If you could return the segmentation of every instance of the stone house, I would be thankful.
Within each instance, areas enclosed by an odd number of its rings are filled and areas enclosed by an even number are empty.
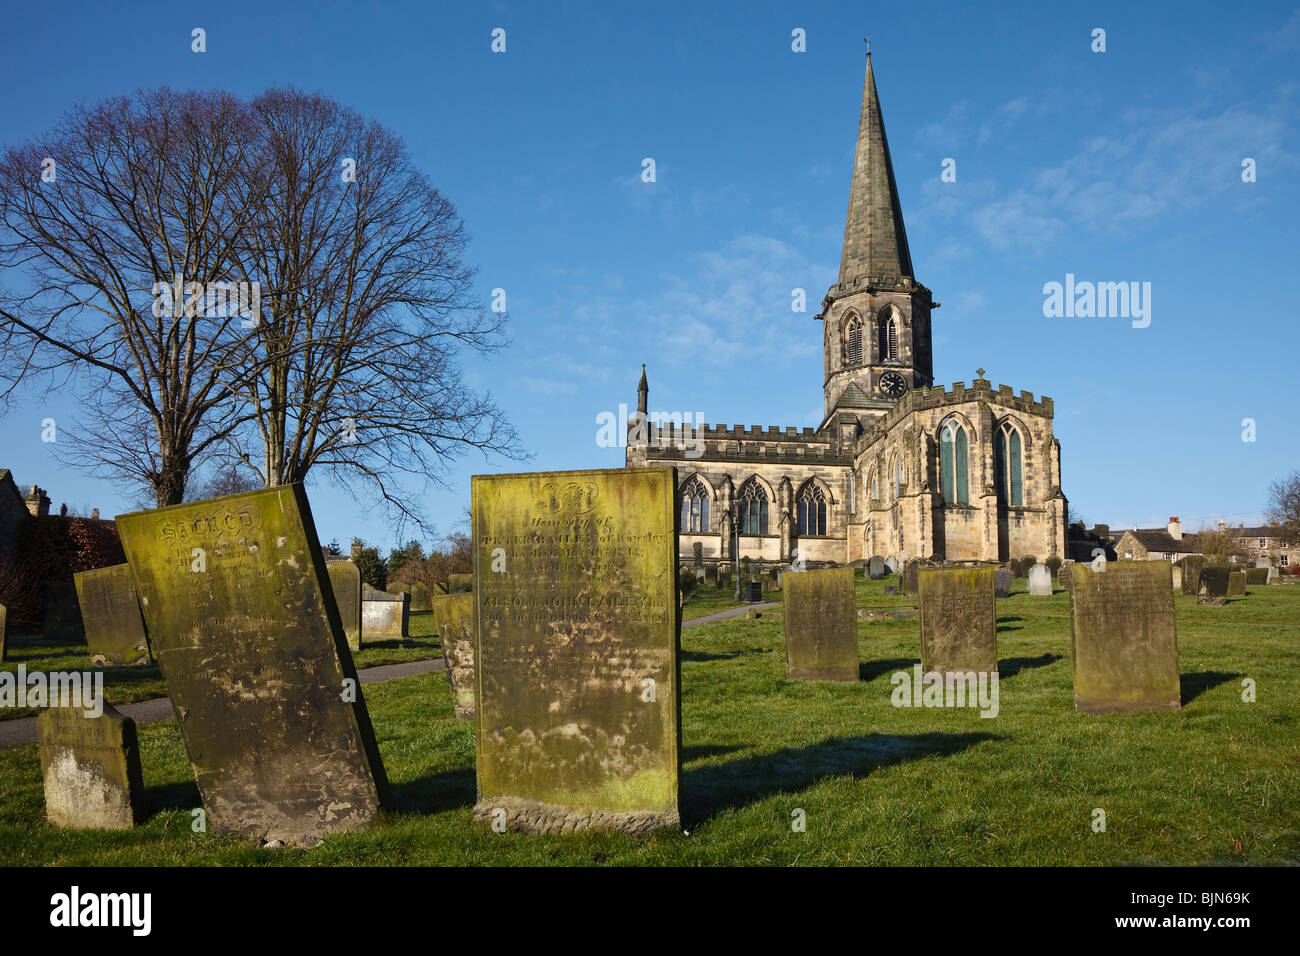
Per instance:
[[[1232,538],[1241,550],[1242,561],[1252,565],[1260,558],[1267,558],[1277,566],[1285,568],[1300,563],[1300,542],[1292,540],[1281,525],[1246,527],[1240,524],[1235,528],[1228,526],[1220,518],[1219,529]]]
[[[1165,528],[1147,529],[1132,528],[1121,533],[1114,546],[1118,559],[1144,561],[1159,560],[1175,562],[1185,556],[1200,554],[1193,536],[1184,537],[1180,520],[1177,516],[1171,516]]]

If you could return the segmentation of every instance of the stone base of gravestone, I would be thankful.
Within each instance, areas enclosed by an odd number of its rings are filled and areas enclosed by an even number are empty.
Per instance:
[[[74,643],[83,641],[85,636],[84,628],[77,599],[76,587],[73,581],[46,581],[44,585],[45,599],[45,607],[42,628],[42,637],[48,641],[62,643]]]
[[[414,612],[425,612],[431,610],[431,596],[428,587],[422,582],[415,582],[411,587],[411,599],[410,610]]]
[[[55,707],[42,711],[37,717],[37,732],[48,821],[55,826],[78,829],[130,829],[143,819],[143,784],[135,724],[131,718],[122,716],[109,704],[104,701],[102,715],[88,717],[80,707]]]
[[[455,711],[457,719],[473,720],[475,716],[474,624],[475,598],[473,594],[461,594],[434,597],[433,609]]]
[[[361,650],[362,606],[362,585],[361,576],[358,566],[348,558],[327,559],[327,573],[333,597],[342,622],[345,638],[350,650]]]
[[[129,566],[124,564],[77,573],[74,579],[89,654],[93,665],[113,667],[146,665],[152,662],[146,630]]]
[[[995,585],[995,597],[1000,598],[1009,598],[1013,579],[1011,571],[1003,568],[1000,568],[995,571],[994,581]]]
[[[867,566],[868,576],[871,580],[882,580],[886,575],[884,559],[879,556],[873,556],[869,561]]]
[[[1205,565],[1205,559],[1201,556],[1189,556],[1179,560],[1177,564],[1182,567],[1181,589],[1184,595],[1193,596],[1198,596],[1199,590],[1199,576],[1202,569]]]
[[[1173,591],[1169,566],[1163,562],[1112,562],[1104,574],[1080,564],[1074,569],[1070,605],[1076,710],[1087,713],[1105,713],[1146,710],[1178,710],[1181,706]]]
[[[400,639],[409,636],[410,594],[384,592],[366,589],[362,595],[361,630],[363,643],[372,643],[376,641]]]
[[[1197,605],[1224,606],[1227,600],[1230,569],[1225,565],[1205,565],[1200,568],[1198,579],[1197,596]]]
[[[843,568],[792,573],[785,577],[784,612],[788,680],[851,682],[859,680],[859,657],[853,568]]]
[[[473,591],[473,574],[448,574],[448,593],[468,593]]]
[[[1241,596],[1245,596],[1247,592],[1247,577],[1245,571],[1230,571],[1228,578],[1227,593],[1227,597]]]
[[[1051,596],[1053,592],[1051,572],[1046,565],[1036,564],[1030,569],[1028,577],[1028,593],[1032,596]]]
[[[923,568],[918,571],[922,667],[924,672],[996,672],[998,668],[996,633],[995,568],[986,566],[970,568]]]

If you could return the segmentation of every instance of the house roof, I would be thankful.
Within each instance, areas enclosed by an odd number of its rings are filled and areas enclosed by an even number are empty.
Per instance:
[[[1194,541],[1189,541],[1186,537],[1182,540],[1175,539],[1164,527],[1159,529],[1127,529],[1120,534],[1120,539],[1127,535],[1134,537],[1142,547],[1149,551],[1172,553],[1198,553]]]

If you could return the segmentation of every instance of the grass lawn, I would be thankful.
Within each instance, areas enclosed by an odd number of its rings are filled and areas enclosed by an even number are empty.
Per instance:
[[[88,671],[101,670],[104,674],[104,693],[111,704],[122,704],[167,696],[166,684],[156,663],[144,666],[93,668],[85,643],[55,644],[35,638],[11,637],[7,641],[5,658],[0,669],[15,672],[21,662],[29,673],[37,671]],[[439,640],[434,634],[432,612],[411,612],[409,623],[410,638],[380,641],[364,645],[362,651],[353,651],[353,659],[357,668],[439,657],[441,653]],[[0,720],[36,716],[38,708],[0,708]]]
[[[430,673],[369,686],[366,694],[398,808],[367,832],[338,836],[309,851],[263,850],[236,838],[191,833],[191,810],[201,804],[173,721],[140,728],[141,749],[151,817],[133,833],[77,833],[46,825],[36,747],[0,751],[0,862],[16,864],[149,865],[162,864],[687,864],[1031,865],[1300,863],[1300,814],[1295,797],[1300,769],[1300,585],[1260,587],[1216,610],[1176,596],[1184,709],[1176,713],[1087,716],[1073,712],[1067,594],[1030,598],[1021,579],[1010,598],[998,602],[1001,714],[986,720],[975,710],[896,709],[890,705],[890,674],[918,663],[919,627],[915,620],[860,623],[861,680],[851,685],[785,682],[781,609],[682,631],[683,809],[689,836],[675,831],[644,839],[587,833],[564,837],[500,834],[470,820],[474,794],[473,727],[455,720],[444,674]],[[862,603],[884,603],[883,587],[895,578],[860,585]],[[1242,702],[1244,677],[1257,682],[1257,702]],[[1092,832],[1094,807],[1106,810],[1106,832]],[[805,811],[806,832],[791,831],[795,810]]]
[[[748,606],[745,602],[734,601],[734,589],[705,586],[699,588],[685,603],[682,610],[682,618],[684,622],[728,609]],[[780,601],[782,592],[777,590],[764,594],[764,601]]]

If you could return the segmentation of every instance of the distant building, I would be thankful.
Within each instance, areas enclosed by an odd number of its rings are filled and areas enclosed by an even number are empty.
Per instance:
[[[1259,558],[1267,558],[1279,567],[1287,567],[1300,562],[1300,541],[1293,540],[1280,525],[1254,527],[1246,527],[1240,524],[1235,528],[1227,525],[1221,518],[1218,523],[1220,530],[1231,538],[1241,551],[1241,556],[1245,563],[1254,564]]]
[[[1184,538],[1180,519],[1176,516],[1171,516],[1166,527],[1151,529],[1132,528],[1121,533],[1115,543],[1114,548],[1117,558],[1123,560],[1154,561],[1176,561],[1186,556],[1202,554],[1197,548],[1193,535]]]

